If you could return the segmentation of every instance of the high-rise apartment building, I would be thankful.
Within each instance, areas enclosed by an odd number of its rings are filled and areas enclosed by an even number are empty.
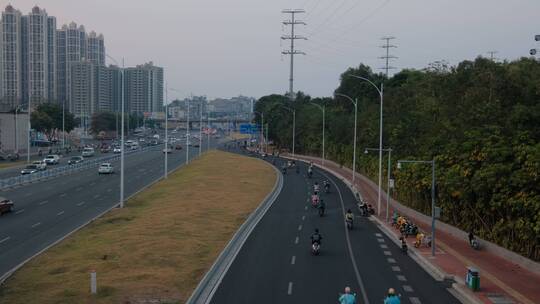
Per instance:
[[[2,17],[0,21],[0,111],[8,111],[20,104],[22,97],[22,59],[21,12],[8,5],[2,13]]]
[[[159,112],[163,111],[163,68],[156,66],[151,62],[145,64],[125,69],[125,98],[128,111],[132,113]]]
[[[69,83],[70,91],[69,98],[71,105],[71,112],[77,117],[85,121],[89,121],[90,117],[97,110],[96,98],[95,93],[96,95],[95,75],[96,71],[94,65],[88,60],[77,62],[70,63],[70,85]]]
[[[115,66],[105,67],[107,66],[95,66],[95,95],[96,111],[120,111],[121,93],[121,72],[119,68]]]
[[[94,31],[89,33],[87,41],[87,59],[89,60],[97,66],[105,66],[105,53],[104,38],[102,34],[97,35]]]

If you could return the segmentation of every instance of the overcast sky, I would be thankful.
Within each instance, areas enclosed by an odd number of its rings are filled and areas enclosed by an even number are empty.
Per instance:
[[[389,35],[398,38],[392,42],[399,47],[391,51],[398,58],[391,63],[399,69],[408,68],[424,68],[432,61],[445,60],[454,65],[463,59],[473,59],[479,55],[488,56],[487,51],[495,50],[497,59],[514,59],[528,55],[529,48],[540,47],[533,39],[535,34],[540,34],[540,0],[283,0],[46,0],[16,0],[11,3],[26,15],[35,4],[47,10],[48,14],[57,17],[58,26],[73,21],[104,35],[107,53],[114,58],[124,58],[127,66],[151,61],[165,68],[166,82],[177,91],[170,92],[170,98],[187,96],[192,93],[212,97],[229,97],[241,94],[257,97],[272,93],[284,93],[288,88],[289,59],[280,53],[288,45],[279,38],[290,31],[280,23],[289,17],[280,12],[285,8],[304,8],[307,13],[300,16],[308,26],[299,26],[298,34],[304,35],[310,40],[297,42],[298,49],[306,52],[307,56],[296,56],[295,90],[301,90],[313,96],[330,96],[338,84],[339,75],[348,67],[364,63],[375,69],[382,67],[383,63],[378,57],[383,55],[380,37]]]

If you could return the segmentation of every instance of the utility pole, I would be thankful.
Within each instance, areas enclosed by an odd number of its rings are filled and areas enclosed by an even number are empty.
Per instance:
[[[303,51],[295,50],[294,40],[300,39],[307,40],[304,36],[295,35],[295,25],[306,25],[306,23],[302,21],[295,19],[295,14],[305,13],[305,10],[301,9],[283,9],[282,13],[291,15],[291,19],[283,21],[282,23],[287,26],[290,25],[291,27],[291,34],[281,36],[281,40],[290,40],[290,49],[282,51],[282,54],[286,55],[290,55],[290,66],[289,89],[289,98],[294,100],[294,55],[305,55]]]
[[[490,56],[490,60],[493,61],[497,59],[497,58],[493,56],[499,52],[495,51],[489,51],[487,52]]]
[[[381,48],[386,49],[386,54],[378,58],[385,60],[385,67],[381,68],[381,69],[385,70],[386,79],[388,79],[389,70],[394,69],[396,68],[389,65],[389,60],[393,59],[397,59],[397,57],[390,54],[390,49],[393,48],[397,48],[396,44],[392,46],[391,41],[397,38],[391,36],[387,36],[382,38],[380,39],[386,42],[385,43],[385,44],[381,46]]]

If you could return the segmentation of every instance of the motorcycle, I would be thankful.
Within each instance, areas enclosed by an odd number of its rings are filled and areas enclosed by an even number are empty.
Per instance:
[[[353,220],[347,219],[346,222],[347,228],[350,230],[354,229],[353,228]]]
[[[329,193],[330,191],[330,185],[327,181],[324,185],[325,193]]]
[[[313,207],[317,207],[319,203],[319,196],[315,194],[313,194],[311,198],[312,206]]]
[[[307,173],[308,177],[308,178],[312,178],[313,172],[311,168],[309,168]]]
[[[408,246],[404,237],[400,237],[401,243],[401,249],[402,253],[407,254],[408,248]]]
[[[475,250],[479,250],[480,249],[480,245],[479,241],[475,238],[473,239],[472,239],[470,243],[471,247]]]
[[[315,255],[319,255],[320,251],[320,243],[316,241],[312,243],[312,254]]]
[[[323,217],[325,212],[325,208],[323,207],[319,207],[318,210],[319,216],[322,217]]]
[[[287,168],[285,167],[282,168],[282,172],[285,176],[287,172]]]

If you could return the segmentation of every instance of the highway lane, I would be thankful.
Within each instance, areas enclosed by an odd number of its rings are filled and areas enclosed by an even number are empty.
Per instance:
[[[116,160],[113,164],[115,168],[115,174],[109,175],[99,175],[96,167],[73,174],[1,192],[1,195],[11,198],[17,204],[14,212],[0,217],[0,276],[29,257],[33,255],[79,226],[118,203],[119,197],[120,162]],[[161,150],[163,146],[158,146],[155,150],[127,156],[125,162],[126,167],[125,176],[125,197],[129,196],[163,175],[164,171],[164,159]],[[169,153],[169,171],[185,163],[185,150]],[[190,147],[190,160],[198,154],[198,148]],[[211,138],[211,147],[216,146],[216,141]],[[203,142],[203,150],[206,150],[206,142]]]
[[[284,180],[285,184],[278,198],[252,233],[237,256],[214,295],[211,303],[337,303],[338,293],[349,285],[357,294],[358,303],[381,303],[389,287],[395,288],[402,296],[402,303],[460,303],[447,291],[444,283],[435,281],[409,257],[401,253],[400,249],[379,230],[376,225],[367,218],[357,216],[353,231],[347,231],[344,222],[344,210],[351,209],[357,213],[354,196],[343,182],[326,173],[316,169],[313,179],[307,179],[304,174],[299,174],[289,171]],[[314,180],[320,182],[330,179],[333,183],[331,193],[321,195],[327,204],[327,215],[321,218],[308,202]],[[315,227],[319,228],[324,238],[322,244],[320,256],[311,256],[309,238]],[[302,172],[306,172],[306,166],[302,164]]]

